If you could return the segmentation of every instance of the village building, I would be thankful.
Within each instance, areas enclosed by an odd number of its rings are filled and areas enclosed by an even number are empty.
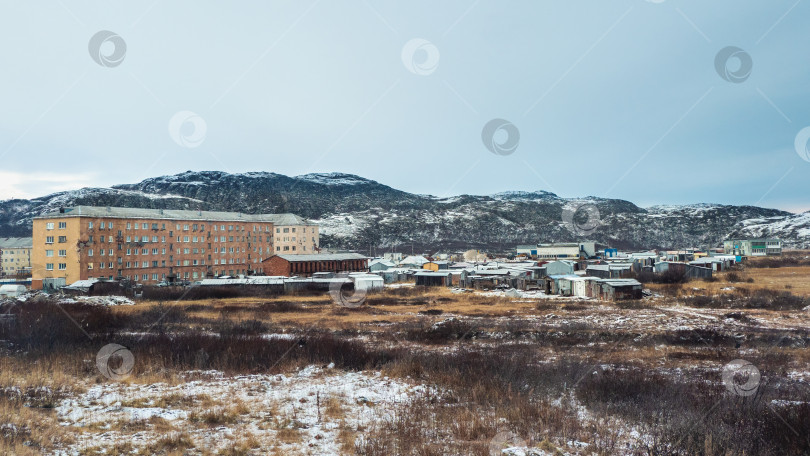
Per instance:
[[[557,260],[542,265],[545,269],[545,273],[550,276],[553,275],[559,275],[574,274],[576,267],[576,263],[572,261],[568,260]]]
[[[429,271],[421,271],[414,274],[415,284],[418,286],[443,286],[447,287],[452,285],[452,273],[448,272],[439,272]]]
[[[770,256],[782,254],[782,241],[778,239],[763,238],[761,239],[746,239],[726,240],[723,245],[724,253],[737,256]]]
[[[31,255],[33,243],[33,238],[27,237],[25,238],[0,238],[0,277],[11,277],[30,276],[32,266]]]
[[[316,273],[330,272],[334,273],[345,272],[368,272],[368,257],[355,253],[336,253],[332,254],[292,255],[274,255],[264,260],[261,264],[260,268],[263,273],[270,276],[310,276]]]
[[[388,260],[380,258],[376,258],[372,260],[368,264],[369,271],[374,273],[384,271],[395,268],[396,266],[394,263]]]
[[[417,269],[421,269],[424,264],[429,262],[429,260],[423,256],[416,255],[412,255],[407,257],[400,261],[398,265],[399,267]]]
[[[35,217],[33,221],[32,267],[34,288],[53,287],[95,278],[124,279],[147,284],[166,282],[194,281],[221,275],[246,275],[256,270],[264,259],[287,247],[287,255],[311,254],[318,250],[318,227],[293,214],[248,214],[229,212],[78,206]],[[279,237],[288,239],[275,243]]]

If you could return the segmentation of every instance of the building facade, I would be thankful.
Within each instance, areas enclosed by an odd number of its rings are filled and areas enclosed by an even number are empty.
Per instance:
[[[368,257],[354,253],[338,253],[333,254],[291,255],[275,255],[263,260],[261,268],[262,273],[269,276],[310,276],[315,273],[322,272],[368,272]]]
[[[724,241],[724,253],[737,256],[761,256],[782,255],[782,241],[778,239],[739,239],[737,240],[728,240]]]
[[[31,272],[31,258],[32,244],[33,240],[30,238],[0,238],[0,276],[7,277],[12,277],[29,276]]]
[[[257,270],[263,259],[274,254],[277,222],[287,223],[292,220],[303,221],[303,226],[284,225],[297,230],[306,227],[312,235],[300,253],[317,251],[318,227],[290,214],[248,214],[224,212],[78,206],[34,218],[33,227],[32,267],[35,288],[39,279],[63,278],[67,284],[92,278],[125,279],[148,284],[163,282],[191,281],[223,275],[249,274]]]
[[[589,241],[573,243],[538,244],[535,248],[529,249],[527,254],[525,246],[521,246],[521,250],[518,250],[518,254],[523,253],[530,257],[540,259],[582,258],[590,258],[596,256],[596,246],[595,242]]]
[[[276,254],[292,255],[301,254],[311,254],[318,253],[319,239],[319,235],[318,226],[307,221],[299,216],[292,214],[279,214],[274,216],[275,231],[274,252]]]

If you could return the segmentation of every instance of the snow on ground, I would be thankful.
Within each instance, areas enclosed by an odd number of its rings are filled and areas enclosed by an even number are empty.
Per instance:
[[[278,447],[283,454],[342,455],[338,438],[341,426],[354,430],[366,428],[374,422],[389,417],[398,404],[409,401],[418,396],[436,394],[429,388],[385,377],[378,372],[349,372],[333,369],[331,365],[325,368],[310,366],[290,375],[244,375],[228,377],[217,371],[192,371],[184,374],[187,381],[174,385],[164,383],[142,384],[109,383],[88,385],[86,393],[62,401],[55,410],[62,426],[84,429],[75,446],[58,454],[79,455],[83,447],[108,447],[127,440],[135,446],[143,446],[161,437],[157,431],[141,430],[133,434],[122,431],[123,425],[159,417],[190,435],[198,448],[216,449],[235,445],[234,438],[250,433],[267,449]],[[208,410],[221,414],[232,413],[240,407],[238,418],[231,424],[207,425],[193,420]],[[344,412],[340,417],[326,416],[326,403],[331,398],[339,399]],[[277,437],[280,431],[291,429],[300,432],[300,442],[286,443]]]
[[[59,304],[66,304],[79,303],[103,306],[119,306],[123,305],[130,306],[136,304],[131,299],[121,296],[80,296],[76,297],[60,299]]]

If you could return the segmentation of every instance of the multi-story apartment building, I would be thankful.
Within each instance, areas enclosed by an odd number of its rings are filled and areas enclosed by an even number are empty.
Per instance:
[[[313,254],[318,253],[319,237],[317,225],[313,224],[298,216],[293,214],[280,214],[274,219],[275,227],[275,236],[274,245],[276,254],[292,255],[299,254]]]
[[[778,239],[764,239],[734,239],[724,241],[724,253],[740,256],[761,256],[782,255],[782,241]]]
[[[275,242],[277,238],[276,228],[281,226],[308,234],[307,242],[286,253],[313,253],[318,251],[318,227],[292,214],[246,214],[231,212],[222,212],[78,206],[34,218],[32,259],[34,286],[42,279],[63,279],[67,283],[94,278],[127,279],[142,283],[189,281],[222,275],[248,274],[259,269],[261,261],[279,251]],[[290,222],[302,222],[298,226]]]
[[[0,238],[0,276],[25,276],[31,273],[31,260],[32,238]]]

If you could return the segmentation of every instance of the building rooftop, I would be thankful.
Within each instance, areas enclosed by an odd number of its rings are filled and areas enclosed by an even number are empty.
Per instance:
[[[34,219],[80,217],[136,218],[175,220],[254,222],[269,222],[279,225],[315,225],[300,216],[291,213],[275,214],[246,214],[237,212],[205,211],[161,209],[128,208],[114,207],[76,206],[64,208],[59,211],[48,213],[36,217]]]
[[[275,255],[264,260],[265,261],[269,260],[270,258],[279,257],[287,261],[292,262],[326,261],[340,261],[345,260],[366,259],[369,257],[356,253],[335,253],[331,254],[311,254],[291,255],[281,254]]]
[[[29,237],[24,238],[0,238],[0,248],[6,249],[13,248],[31,248],[33,245],[33,238]]]

